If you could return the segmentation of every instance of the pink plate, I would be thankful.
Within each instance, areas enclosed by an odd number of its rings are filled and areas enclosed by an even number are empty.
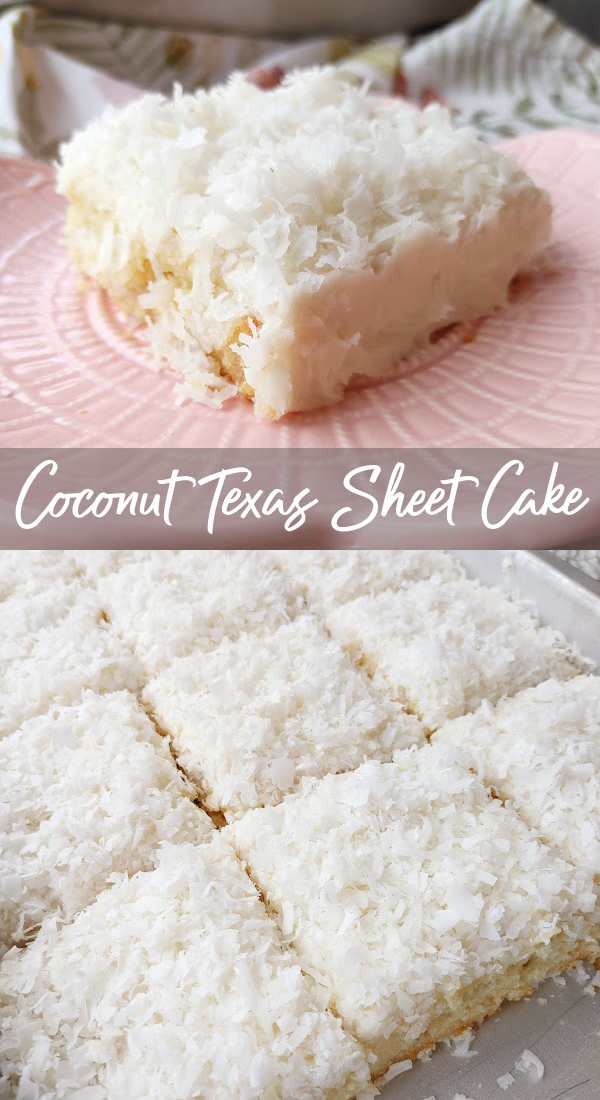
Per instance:
[[[560,129],[505,142],[538,183],[549,190],[555,203],[555,238],[549,252],[551,268],[517,283],[509,306],[479,324],[474,340],[458,329],[450,332],[393,380],[351,392],[340,405],[307,414],[294,414],[274,423],[257,420],[249,403],[238,397],[218,411],[188,402],[178,407],[174,400],[174,375],[167,369],[155,370],[141,330],[113,308],[103,291],[82,289],[80,277],[69,263],[63,241],[64,201],[54,194],[52,169],[31,162],[0,160],[0,418],[3,446],[367,447],[468,446],[600,447],[600,137]]]

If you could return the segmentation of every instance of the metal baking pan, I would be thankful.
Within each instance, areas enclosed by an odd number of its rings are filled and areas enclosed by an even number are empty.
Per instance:
[[[577,979],[567,974],[540,984],[529,999],[507,1005],[482,1025],[470,1046],[470,1058],[459,1057],[444,1043],[439,1044],[427,1061],[416,1061],[411,1069],[395,1077],[382,1089],[382,1100],[454,1100],[457,1094],[477,1100],[600,1100],[600,993],[592,997]],[[600,670],[600,583],[547,552],[511,551],[454,551],[470,576],[532,602],[542,621],[559,629],[576,645],[595,671]],[[544,1076],[538,1082],[514,1067],[526,1048],[538,1056],[544,1065]],[[509,1072],[515,1080],[503,1089],[497,1082]]]

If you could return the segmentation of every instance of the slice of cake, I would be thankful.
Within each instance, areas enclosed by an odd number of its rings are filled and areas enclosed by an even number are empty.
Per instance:
[[[178,657],[195,652],[207,652],[214,648],[225,638],[235,638],[246,631],[255,635],[269,634],[305,608],[301,593],[293,580],[285,576],[259,552],[229,551],[184,551],[164,557],[126,564],[116,572],[98,578],[98,592],[109,621],[120,636],[140,660],[147,674],[154,676]]]
[[[351,770],[368,758],[392,760],[393,752],[423,740],[423,730],[418,720],[373,685],[311,615],[302,615],[265,637],[244,634],[234,641],[225,640],[216,650],[179,659],[144,689],[143,697],[161,726],[171,737],[181,766],[197,786],[205,806],[232,819],[253,807],[279,803],[304,777]]]
[[[213,829],[208,816],[191,800],[196,796],[176,767],[166,741],[157,732],[133,696],[126,691],[102,697],[89,692],[77,706],[53,709],[48,713],[30,720],[0,743],[0,955],[12,945],[30,939],[45,916],[52,913],[62,920],[70,920],[85,907],[118,875],[153,868],[161,841],[197,843]]]
[[[341,79],[328,67],[289,74],[278,88],[262,92],[236,73],[226,85],[169,100],[148,95],[120,110],[112,108],[63,148],[57,188],[70,200],[67,229],[72,258],[82,271],[97,280],[122,307],[147,321],[154,351],[187,379],[186,394],[215,407],[239,391],[253,400],[258,416],[270,418],[335,402],[353,380],[386,377],[399,368],[399,360],[426,346],[432,333],[455,322],[475,319],[504,303],[511,278],[530,265],[550,236],[550,199],[507,157],[485,145],[473,129],[454,129],[448,111],[434,104],[421,111],[403,101],[384,100]]]
[[[325,1006],[322,994],[303,973],[293,952],[285,948],[257,893],[229,847],[218,836],[203,845],[166,845],[156,869],[123,881],[108,890],[72,924],[58,931],[48,920],[34,944],[6,956],[0,965],[0,1071],[21,1097],[51,1096],[57,1100],[187,1100],[192,1097],[216,1100],[364,1100],[374,1096],[363,1051]]]
[[[510,800],[511,804],[536,832],[558,847],[576,864],[586,865],[596,876],[600,888],[600,676],[579,676],[567,682],[550,680],[501,703],[494,709],[487,703],[474,713],[445,724],[435,735],[437,741],[463,746],[474,754],[480,772],[501,798]]]
[[[596,955],[593,878],[584,868],[574,868],[559,853],[542,843],[513,810],[494,799],[473,771],[473,759],[453,748],[426,746],[400,752],[396,764],[368,762],[353,772],[305,782],[305,790],[276,806],[251,811],[223,831],[236,848],[306,970],[316,976],[330,997],[330,1005],[373,1058],[372,1071],[376,1079],[392,1064],[415,1056],[420,1050],[495,1011],[504,999],[517,999],[528,993],[532,984],[581,957]]]
[[[325,622],[332,635],[377,678],[382,678],[389,690],[420,717],[429,731],[438,727],[443,721],[474,709],[486,698],[493,702],[552,676],[564,679],[575,675],[574,655],[565,638],[556,631],[539,623],[524,604],[508,599],[499,589],[483,587],[477,582],[461,578],[453,580],[435,576],[402,589],[359,598],[326,612]]]

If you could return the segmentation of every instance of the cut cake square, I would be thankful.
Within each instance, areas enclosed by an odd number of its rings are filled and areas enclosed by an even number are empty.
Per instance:
[[[576,865],[584,865],[594,874],[600,888],[600,677],[582,675],[566,682],[550,680],[499,703],[495,708],[485,703],[474,713],[447,723],[434,735],[437,742],[465,747],[476,758],[478,770],[502,799],[506,799],[535,831],[557,847]]]
[[[312,616],[304,614],[265,637],[244,634],[234,641],[225,640],[214,651],[181,658],[145,687],[143,697],[162,729],[171,736],[181,766],[197,786],[205,806],[231,820],[252,807],[277,803],[306,777],[353,769],[369,757],[391,760],[394,751],[421,741],[424,733],[419,721],[372,684],[363,670],[354,668],[349,657]]]
[[[185,551],[163,558],[127,564],[116,572],[98,578],[98,591],[108,618],[120,636],[136,655],[149,675],[154,676],[178,657],[215,648],[226,637],[234,638],[247,631],[257,635],[268,634],[304,609],[304,602],[296,584],[263,558],[259,552],[223,551]]]
[[[314,974],[329,994],[331,1007],[366,1049],[375,1078],[437,1040],[457,1032],[496,1010],[504,999],[517,999],[529,992],[532,984],[579,958],[596,955],[593,878],[585,869],[574,867],[536,837],[513,810],[502,805],[474,774],[472,758],[458,750],[428,746],[400,752],[395,763],[368,762],[353,772],[305,782],[305,789],[277,806],[251,811],[222,831],[240,855],[307,972]]]
[[[12,945],[31,938],[43,918],[49,914],[68,921],[89,904],[118,875],[153,868],[161,842],[199,842],[213,829],[208,816],[192,802],[196,795],[177,770],[165,739],[160,736],[133,696],[126,691],[102,697],[89,692],[77,706],[60,708],[32,719],[0,742],[0,955]]]
[[[381,677],[390,691],[419,716],[429,731],[435,729],[444,721],[476,708],[485,698],[493,702],[552,676],[563,679],[576,674],[575,655],[564,637],[551,628],[540,625],[525,605],[507,598],[499,589],[483,587],[477,582],[462,578],[455,580],[435,576],[397,591],[362,597],[332,609],[325,616],[325,622],[332,635],[375,677]]]
[[[504,303],[511,278],[530,265],[550,236],[551,203],[511,158],[487,146],[472,128],[455,129],[448,111],[434,103],[422,111],[401,100],[384,100],[338,77],[333,67],[289,73],[279,87],[263,92],[235,73],[226,85],[168,99],[152,94],[119,109],[111,108],[63,147],[57,187],[70,201],[67,225],[71,254],[80,269],[100,282],[120,305],[147,321],[152,346],[187,382],[185,393],[216,407],[238,391],[253,399],[257,415],[268,418],[336,402],[352,380],[380,378],[397,371],[399,360],[428,344],[431,333],[454,322],[476,319]]]
[[[100,1100],[186,1100],[190,1097],[209,1097],[213,1100],[362,1100],[375,1096],[362,1050],[326,1008],[322,994],[302,972],[293,952],[285,948],[257,893],[229,847],[218,835],[203,845],[165,845],[156,870],[141,873],[103,892],[93,905],[57,933],[51,921],[46,923],[36,941],[21,952],[11,952],[0,964],[0,1059],[6,1080],[23,1082],[19,1095]]]

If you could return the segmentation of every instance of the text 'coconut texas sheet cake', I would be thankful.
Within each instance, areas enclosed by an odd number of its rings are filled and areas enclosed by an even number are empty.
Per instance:
[[[476,319],[504,303],[510,280],[530,265],[549,238],[551,203],[512,159],[486,146],[471,128],[454,129],[448,111],[435,104],[422,111],[401,101],[386,101],[337,77],[332,67],[290,74],[279,88],[262,92],[236,73],[226,85],[167,100],[157,94],[143,97],[120,110],[112,108],[63,148],[57,188],[70,199],[67,227],[71,253],[80,270],[97,280],[124,309],[146,320],[155,353],[186,378],[185,394],[213,407],[239,392],[252,399],[259,417],[271,418],[336,402],[353,380],[382,378],[397,370],[399,360],[426,346],[433,332],[454,322]]]

